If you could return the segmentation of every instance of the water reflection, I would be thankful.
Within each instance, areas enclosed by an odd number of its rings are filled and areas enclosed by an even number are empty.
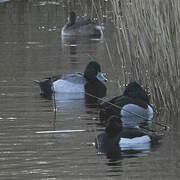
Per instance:
[[[55,1],[40,1],[39,4],[40,6],[44,6],[49,4],[50,5],[60,5],[60,3]]]
[[[129,150],[130,156],[127,151],[123,151],[117,146],[106,153],[107,156],[96,156],[94,147],[87,145],[93,141],[97,131],[97,108],[92,109],[90,104],[80,100],[73,100],[56,102],[58,109],[56,117],[52,110],[52,101],[40,99],[39,96],[38,88],[32,85],[32,80],[58,73],[70,72],[74,71],[79,72],[92,57],[102,65],[105,72],[110,74],[112,82],[107,82],[108,94],[108,98],[115,96],[121,92],[113,82],[116,82],[118,77],[121,83],[127,83],[128,79],[124,81],[122,73],[126,70],[121,68],[122,66],[116,47],[114,32],[115,27],[111,24],[106,26],[106,41],[111,43],[110,47],[112,59],[117,70],[113,73],[107,52],[102,41],[90,40],[80,42],[79,39],[74,42],[61,41],[60,34],[60,29],[64,24],[66,10],[71,8],[63,5],[73,1],[63,1],[59,0],[49,1],[35,1],[31,0],[15,1],[0,0],[8,3],[0,3],[0,22],[1,40],[0,45],[1,69],[0,73],[1,99],[0,110],[1,134],[0,138],[1,150],[0,179],[26,179],[24,178],[34,179],[114,179],[114,176],[120,176],[116,179],[148,179],[166,177],[171,177],[171,179],[178,179],[179,175],[179,152],[180,122],[177,115],[161,115],[154,121],[165,123],[171,123],[174,128],[167,136],[163,138],[163,142],[157,152],[153,145],[150,146],[150,152],[145,152],[146,158],[131,158],[136,154],[135,150]],[[34,132],[41,131],[52,130],[80,129],[92,129],[95,131],[88,131],[80,133],[60,133],[55,135],[49,134],[37,134]],[[95,13],[85,1],[74,1],[75,4],[73,8],[84,14],[84,6],[80,6],[80,2],[87,6],[87,9],[93,16]],[[100,11],[107,12],[107,20],[113,19],[110,10],[110,1],[104,1],[107,5],[107,10],[104,6]],[[132,159],[130,163],[127,162],[129,157]],[[56,121],[52,121],[54,114]],[[52,5],[55,1],[58,5]],[[132,68],[135,72],[138,68]],[[119,169],[118,164],[123,166]],[[153,92],[155,97],[157,92]],[[151,153],[154,149],[156,153]],[[132,58],[135,65],[137,64]],[[93,2],[100,3],[101,1]],[[163,109],[163,111],[170,112]]]
[[[68,112],[68,111],[72,113],[73,112],[77,112],[81,111],[81,112],[85,110],[85,104],[84,93],[55,93],[54,101],[56,108],[57,112],[65,111]]]
[[[103,39],[94,39],[78,37],[62,37],[62,48],[65,54],[70,54],[70,58],[71,62],[78,62],[80,57],[80,54],[87,54],[91,60],[94,60],[94,57],[92,55],[97,53],[98,49],[102,47],[103,45]]]
[[[62,45],[76,45],[80,44],[78,45],[83,44],[95,44],[100,42],[103,41],[103,36],[100,38],[95,38],[81,37],[75,37],[77,36],[73,37],[63,37],[62,35],[61,40],[62,38]]]
[[[53,97],[52,95],[53,104],[54,102],[54,107],[56,107],[56,111],[58,112],[62,112],[63,111],[72,113],[75,112],[85,112],[87,107],[90,108],[95,108],[99,106],[100,101],[96,98],[86,95],[83,93],[55,93]]]

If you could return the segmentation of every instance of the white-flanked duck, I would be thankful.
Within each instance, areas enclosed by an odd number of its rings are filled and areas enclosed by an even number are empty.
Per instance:
[[[109,101],[102,104],[102,108],[100,112],[100,118],[102,121],[106,121],[111,115],[115,115],[121,117],[122,121],[124,122],[129,120],[136,119],[147,120],[151,120],[153,117],[153,108],[151,107],[149,97],[145,90],[136,82],[133,82],[129,83],[124,92],[123,95],[119,96],[116,97]]]
[[[99,152],[108,153],[126,151],[133,151],[136,153],[137,151],[141,152],[144,151],[149,152],[150,149],[152,145],[157,145],[159,144],[160,136],[150,134],[143,132],[140,128],[136,127],[123,127],[121,119],[117,116],[112,115],[114,116],[109,117],[106,125],[105,132],[99,134],[95,140],[95,145]]]
[[[91,20],[90,19],[78,18],[77,17],[75,13],[76,12],[72,12],[74,11],[70,12],[68,19],[68,21],[64,26],[61,31],[62,38],[63,37],[71,37],[75,36],[80,37],[100,38],[101,38],[103,34],[102,29],[103,31],[103,26],[98,25]]]
[[[69,73],[55,76],[46,78],[40,81],[34,81],[39,84],[41,91],[41,95],[46,98],[51,98],[53,93],[54,92],[58,98],[58,94],[64,94],[71,99],[71,96],[74,97],[77,95],[78,99],[84,98],[85,96],[86,95],[94,97],[102,98],[106,96],[106,87],[103,82],[107,80],[106,79],[102,74],[100,64],[95,61],[90,61],[92,62],[89,62],[85,69],[84,74],[80,73]]]

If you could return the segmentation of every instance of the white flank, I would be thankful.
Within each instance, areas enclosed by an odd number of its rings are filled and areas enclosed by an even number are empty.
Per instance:
[[[96,29],[99,29],[97,30],[103,31],[104,30],[104,26],[98,25],[96,25]]]
[[[8,2],[10,0],[0,0],[0,3]]]
[[[131,138],[120,138],[120,142],[119,143],[121,150],[141,150],[150,149],[150,142],[151,140],[149,136],[148,135],[144,135],[146,136]]]
[[[153,111],[152,107],[148,105],[148,108],[146,109],[134,104],[128,104],[122,107],[124,108],[121,110],[121,116],[123,117],[127,117],[137,115],[141,116],[150,120],[151,118],[152,120],[153,115]]]
[[[84,88],[84,84],[80,84],[79,82],[79,84],[70,82],[69,81],[60,79],[60,80],[55,81],[53,84],[53,89],[55,92],[56,93],[80,93],[85,92]]]

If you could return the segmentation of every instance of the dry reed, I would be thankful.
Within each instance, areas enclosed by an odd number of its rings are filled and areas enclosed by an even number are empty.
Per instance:
[[[180,1],[172,0],[173,1],[165,0],[137,0],[133,1],[129,0],[111,0],[113,14],[115,26],[117,30],[116,37],[117,52],[121,63],[125,68],[121,69],[121,81],[125,84],[134,79],[150,89],[152,103],[155,104],[157,109],[164,107],[177,112],[180,106],[179,99],[180,95],[178,90],[180,81],[179,78],[179,60],[180,53],[179,49],[180,45],[180,6]],[[124,72],[130,72],[130,76]]]

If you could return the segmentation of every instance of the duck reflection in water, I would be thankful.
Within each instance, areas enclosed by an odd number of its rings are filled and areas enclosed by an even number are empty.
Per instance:
[[[108,158],[116,160],[121,158],[125,156],[127,157],[142,156],[147,155],[152,147],[159,144],[160,136],[146,133],[141,129],[137,127],[123,127],[121,119],[117,116],[113,115],[114,116],[109,117],[107,121],[106,127],[104,132],[98,135],[95,140],[95,146],[99,154],[100,153],[104,153],[106,154]]]
[[[91,97],[87,95],[86,94],[84,99],[84,93],[75,93],[70,95],[69,93],[57,93],[53,95],[55,96],[54,97],[53,102],[57,112],[65,111],[70,112],[81,112],[86,111],[86,107],[89,108],[98,108],[100,103],[98,99],[93,97]]]

